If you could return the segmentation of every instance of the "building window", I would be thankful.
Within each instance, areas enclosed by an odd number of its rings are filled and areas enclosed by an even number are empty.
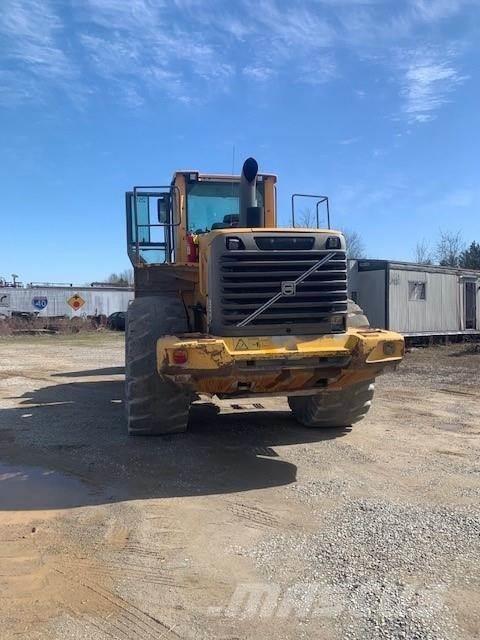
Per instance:
[[[409,300],[415,301],[416,300],[426,300],[426,282],[409,281],[408,286]]]
[[[354,303],[358,304],[358,292],[356,291],[351,291],[351,299],[352,299]]]

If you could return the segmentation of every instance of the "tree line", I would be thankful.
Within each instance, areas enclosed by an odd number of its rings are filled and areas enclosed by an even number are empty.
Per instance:
[[[464,241],[460,232],[444,231],[440,231],[439,237],[433,247],[424,239],[418,242],[414,251],[414,259],[416,263],[421,264],[430,265],[437,264],[441,266],[459,267],[469,269],[476,269],[480,270],[480,244],[473,240],[469,245]]]
[[[446,266],[480,270],[480,244],[473,240],[468,246],[459,231],[440,231],[438,239],[433,245],[424,239],[418,242],[414,250],[414,262],[418,264]],[[347,257],[357,259],[367,258],[364,241],[360,233],[352,229],[344,228],[341,230],[345,237],[347,248]],[[312,228],[316,227],[316,213],[310,208],[305,208],[298,214],[296,227]]]
[[[130,268],[118,273],[112,273],[106,278],[105,282],[117,286],[121,286],[125,287],[133,285],[134,276],[133,273],[133,269]]]

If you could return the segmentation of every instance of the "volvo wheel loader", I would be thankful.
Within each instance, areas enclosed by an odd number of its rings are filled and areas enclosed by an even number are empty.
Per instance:
[[[128,310],[126,333],[126,407],[129,433],[133,435],[171,434],[186,431],[191,403],[201,395],[231,398],[272,395],[285,396],[296,420],[309,427],[334,427],[350,425],[362,419],[371,405],[375,377],[387,367],[398,365],[404,354],[404,342],[399,334],[370,328],[360,308],[347,299],[347,261],[344,235],[329,228],[296,228],[277,227],[276,176],[259,172],[256,160],[246,159],[240,176],[203,174],[196,171],[177,171],[167,186],[138,186],[126,193],[128,253],[134,267],[135,297]],[[328,200],[319,196],[317,206]]]

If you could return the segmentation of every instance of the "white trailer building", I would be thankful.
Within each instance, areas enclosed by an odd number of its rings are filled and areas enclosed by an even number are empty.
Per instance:
[[[480,271],[382,260],[349,260],[349,296],[363,308],[372,326],[393,330],[408,336],[422,336],[468,334],[480,334]]]
[[[133,290],[128,288],[100,286],[101,287],[89,286],[78,287],[72,286],[52,286],[30,285],[25,287],[0,286],[0,315],[10,316],[14,314],[23,313],[33,314],[40,317],[82,317],[104,315],[108,316],[117,311],[126,311],[130,300],[134,297]]]

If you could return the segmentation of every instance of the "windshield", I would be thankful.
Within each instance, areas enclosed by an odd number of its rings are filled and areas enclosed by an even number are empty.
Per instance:
[[[238,215],[239,209],[239,183],[217,182],[197,182],[187,185],[187,207],[188,231],[194,233],[203,233],[211,230],[215,223],[232,224],[232,215]],[[257,200],[258,206],[263,206],[263,183],[259,182],[257,186]]]

